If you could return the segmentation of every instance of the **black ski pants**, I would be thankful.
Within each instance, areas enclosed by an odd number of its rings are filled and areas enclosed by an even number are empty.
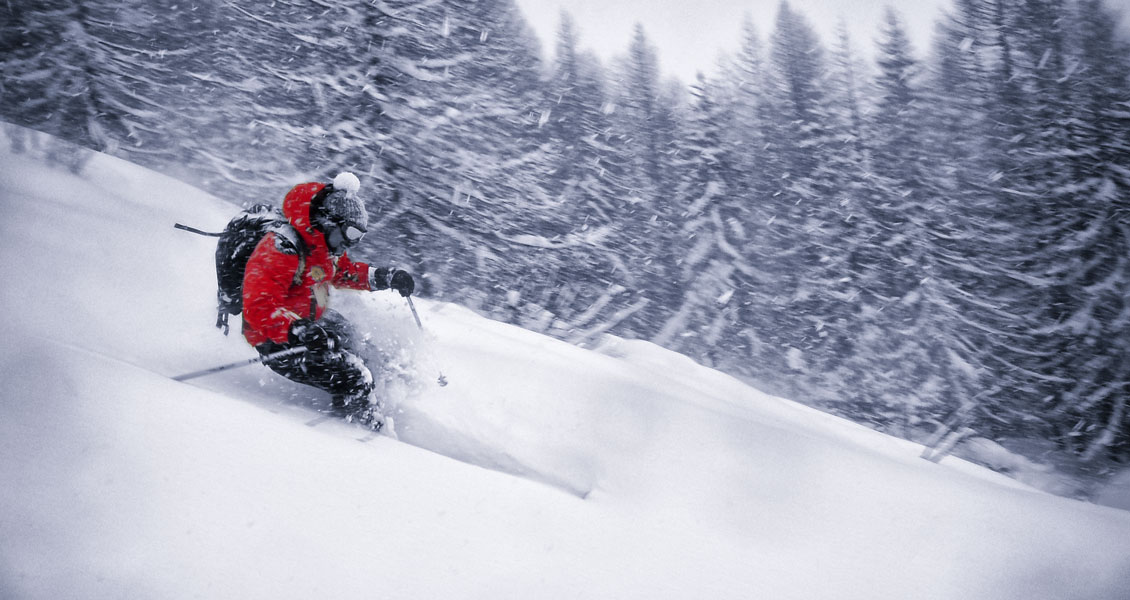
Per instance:
[[[293,381],[323,390],[331,394],[334,406],[343,406],[368,397],[374,386],[372,374],[365,362],[356,352],[356,335],[351,325],[338,312],[326,311],[319,323],[342,341],[342,348],[329,351],[310,351],[277,359],[264,361],[267,366],[277,373]],[[255,348],[263,356],[292,348],[290,344],[281,344],[269,341]]]

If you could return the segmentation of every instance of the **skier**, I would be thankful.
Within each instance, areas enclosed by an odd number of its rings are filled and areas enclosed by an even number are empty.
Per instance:
[[[341,173],[329,184],[313,182],[296,185],[286,196],[281,210],[293,227],[278,228],[264,235],[248,260],[242,288],[243,310],[243,335],[262,356],[299,346],[307,348],[303,353],[265,362],[272,370],[292,380],[330,392],[334,409],[351,419],[359,417],[378,429],[381,425],[370,397],[374,387],[373,373],[357,353],[351,325],[340,314],[326,308],[330,287],[364,290],[395,290],[407,298],[414,290],[414,279],[407,271],[389,267],[375,267],[351,260],[346,252],[367,232],[368,214],[359,194],[360,182],[352,173]]]

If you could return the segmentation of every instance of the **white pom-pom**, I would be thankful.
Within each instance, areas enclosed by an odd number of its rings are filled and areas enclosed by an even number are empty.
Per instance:
[[[344,172],[337,175],[332,182],[334,190],[344,190],[347,194],[352,195],[358,192],[360,188],[360,180],[352,173],[348,172]]]

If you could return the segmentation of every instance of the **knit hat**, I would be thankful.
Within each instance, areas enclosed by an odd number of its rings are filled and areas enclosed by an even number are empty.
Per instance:
[[[331,188],[320,206],[320,213],[339,223],[352,225],[362,230],[367,230],[368,222],[368,213],[363,201],[359,197],[360,182],[356,176],[349,172],[343,172],[335,177],[332,183],[326,187]]]

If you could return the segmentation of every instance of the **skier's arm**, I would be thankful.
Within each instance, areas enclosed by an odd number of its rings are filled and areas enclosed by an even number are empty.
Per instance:
[[[277,343],[286,343],[290,323],[302,316],[287,308],[288,291],[293,284],[300,258],[295,254],[284,253],[275,247],[274,234],[267,234],[259,243],[247,263],[243,286],[243,318],[249,325]]]
[[[372,269],[368,264],[360,262],[353,262],[346,253],[339,258],[336,264],[336,271],[332,283],[335,287],[342,288],[362,290],[371,290],[370,280],[372,275]]]
[[[373,267],[367,264],[351,261],[346,253],[337,262],[336,274],[333,283],[335,287],[375,291],[394,289],[406,297],[414,291],[414,282],[412,276],[406,271],[391,267]]]

